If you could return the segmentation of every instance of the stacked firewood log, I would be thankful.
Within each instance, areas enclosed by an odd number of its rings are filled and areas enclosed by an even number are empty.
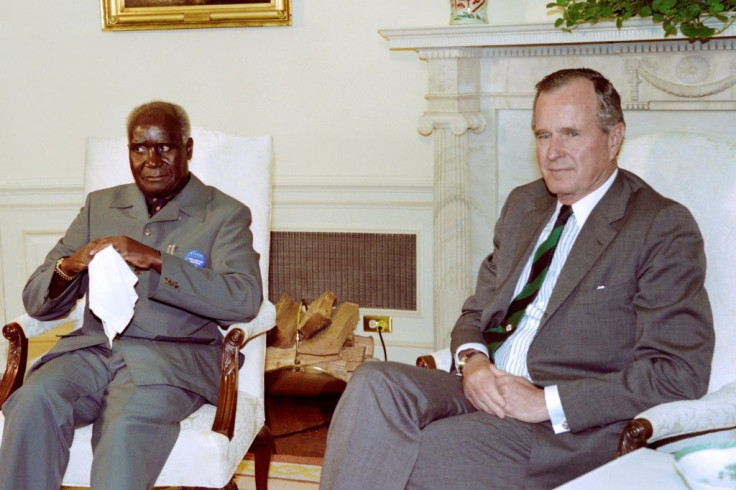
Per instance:
[[[352,334],[359,321],[359,305],[349,302],[343,302],[336,305],[336,295],[328,291],[309,304],[304,300],[298,302],[287,294],[283,294],[276,305],[276,327],[269,331],[267,340],[266,371],[270,371],[287,366],[313,366],[321,369],[340,379],[348,381],[353,371],[366,359],[373,358],[373,338],[369,336],[359,336]]]

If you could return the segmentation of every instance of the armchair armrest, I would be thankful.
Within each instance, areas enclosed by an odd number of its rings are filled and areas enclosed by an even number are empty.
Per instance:
[[[237,406],[237,392],[239,368],[238,355],[240,348],[244,346],[247,339],[244,331],[238,327],[227,332],[222,349],[221,374],[217,408],[211,431],[220,433],[226,436],[231,440],[233,436]]]
[[[80,328],[82,324],[86,301],[86,297],[82,297],[76,304],[65,316],[52,320],[40,320],[33,318],[25,313],[13,321],[21,326],[26,337],[31,338],[65,324],[71,323],[74,329]]]
[[[267,300],[264,300],[261,305],[257,314],[250,322],[244,323],[235,323],[228,328],[228,333],[235,329],[240,329],[244,331],[247,340],[269,330],[275,326],[276,312],[274,304]]]
[[[7,342],[7,358],[5,358],[6,368],[0,381],[0,407],[11,394],[22,385],[28,360],[28,339],[65,324],[72,323],[74,329],[81,327],[86,301],[83,297],[68,314],[60,318],[53,320],[44,321],[33,318],[25,313],[3,327],[3,335],[8,342],[0,338],[0,349],[4,349]]]
[[[685,400],[666,403],[655,406],[641,413],[626,425],[619,439],[618,456],[622,455],[644,446],[657,442],[667,442],[696,435],[730,429],[736,427],[736,381],[722,387],[718,390],[707,394],[697,400]]]
[[[3,333],[9,344],[5,371],[0,382],[0,407],[11,394],[22,385],[23,379],[25,372],[28,353],[28,341],[22,327],[17,322],[13,322],[4,326]]]
[[[451,371],[453,364],[453,357],[449,348],[446,348],[427,355],[419,356],[416,360],[416,366],[429,369],[439,369],[447,372]]]
[[[228,329],[222,347],[221,374],[216,413],[213,423],[212,430],[226,436],[231,440],[233,436],[236,416],[240,368],[238,360],[238,355],[241,349],[251,340],[275,326],[275,306],[265,299],[261,305],[257,316],[249,322],[232,324]],[[254,368],[247,358],[242,369]],[[261,361],[260,371],[263,372],[262,359]]]

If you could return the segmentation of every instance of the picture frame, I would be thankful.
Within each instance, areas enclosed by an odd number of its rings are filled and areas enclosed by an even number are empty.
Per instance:
[[[291,0],[272,0],[268,1],[258,0],[100,0],[102,27],[104,31],[154,30],[229,27],[278,26],[291,25]]]

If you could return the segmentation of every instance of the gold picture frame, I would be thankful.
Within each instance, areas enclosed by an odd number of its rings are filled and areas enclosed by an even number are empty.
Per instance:
[[[271,26],[291,25],[291,0],[272,0],[268,1],[254,0],[100,0],[102,27],[104,31],[146,30],[158,30],[192,28]]]

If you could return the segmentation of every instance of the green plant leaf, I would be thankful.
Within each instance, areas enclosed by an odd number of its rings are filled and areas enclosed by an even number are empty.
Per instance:
[[[580,24],[593,24],[605,20],[613,20],[620,29],[626,21],[632,17],[651,18],[653,23],[661,23],[665,37],[675,35],[679,32],[691,39],[706,39],[722,32],[732,24],[736,18],[736,0],[558,0],[547,4],[547,8],[558,8],[561,16],[555,20],[555,26],[569,32]],[[723,24],[718,28],[705,26],[705,20],[714,20]]]
[[[674,13],[674,9],[676,5],[676,0],[652,0],[652,9],[656,11],[660,12],[664,14],[669,14]]]
[[[687,25],[683,24],[680,28],[681,33],[691,39],[706,39],[713,36],[715,33],[715,29],[704,25]]]

